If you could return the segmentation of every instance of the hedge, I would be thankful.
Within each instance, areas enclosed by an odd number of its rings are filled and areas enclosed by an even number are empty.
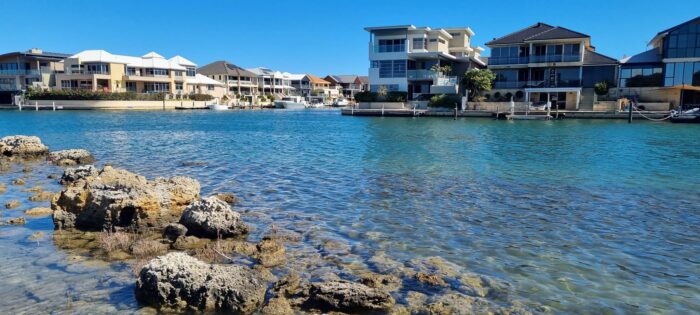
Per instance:
[[[213,96],[206,94],[200,94],[194,93],[196,94],[191,94],[189,95],[189,99],[196,101],[209,101],[213,99]]]
[[[386,97],[382,98],[379,94],[375,92],[368,91],[366,92],[359,92],[354,94],[355,100],[359,102],[376,102],[380,101],[391,102],[405,102],[407,99],[407,92],[399,91],[393,91],[387,93]]]
[[[429,107],[437,107],[450,108],[454,108],[456,104],[460,104],[461,100],[460,96],[456,95],[452,95],[440,94],[441,95],[436,95],[431,98],[428,104]]]
[[[29,100],[119,100],[133,100],[146,101],[163,100],[165,97],[165,93],[144,94],[140,94],[133,92],[116,92],[112,93],[108,92],[85,90],[55,90],[35,91],[31,90],[27,92],[26,97]]]

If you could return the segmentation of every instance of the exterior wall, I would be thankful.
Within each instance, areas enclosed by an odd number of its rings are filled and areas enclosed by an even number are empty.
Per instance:
[[[187,107],[203,107],[213,102],[191,101],[178,101],[174,100],[158,101],[96,101],[92,100],[88,101],[80,101],[58,100],[54,101],[48,100],[44,100],[40,101],[30,101],[22,107],[26,110],[32,110],[36,104],[42,108],[50,107],[55,104],[58,107],[65,109],[150,109],[156,110],[169,109],[173,109],[180,106]]]
[[[394,109],[403,109],[405,108],[405,104],[400,102],[361,102],[357,105],[359,109],[387,109],[385,110]]]
[[[611,97],[620,98],[627,96],[637,96],[640,103],[668,103],[672,107],[680,105],[681,89],[673,88],[647,87],[642,87],[640,88],[633,88],[611,89],[610,94]]]

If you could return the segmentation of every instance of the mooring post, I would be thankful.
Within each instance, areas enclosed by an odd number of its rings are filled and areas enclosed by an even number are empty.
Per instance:
[[[52,102],[52,108],[54,112],[56,109],[55,101]]]
[[[454,120],[457,120],[458,111],[458,107],[457,103],[455,103],[454,114]]]
[[[628,106],[628,123],[631,124],[632,122],[632,113],[633,107],[632,109],[633,103],[630,99]]]
[[[384,104],[382,104],[382,108],[381,113],[383,117],[384,115]]]
[[[35,101],[35,111],[38,111],[38,101]]]

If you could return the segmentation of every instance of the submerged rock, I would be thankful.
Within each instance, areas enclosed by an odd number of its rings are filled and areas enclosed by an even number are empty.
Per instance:
[[[45,216],[50,215],[54,212],[51,208],[43,207],[34,207],[36,208],[29,209],[24,212],[26,216]]]
[[[16,200],[8,200],[4,205],[6,209],[13,209],[18,207],[21,205],[20,201]]]
[[[244,234],[248,232],[248,227],[243,223],[239,213],[233,211],[228,204],[215,197],[210,197],[195,201],[185,209],[180,219],[180,224],[184,225],[188,229],[188,233],[195,236],[208,238],[229,237]]]
[[[88,151],[84,149],[69,149],[49,153],[48,160],[57,165],[62,166],[66,166],[80,164],[90,164],[95,162],[95,159],[92,154]]]
[[[54,195],[55,194],[49,191],[39,191],[41,192],[37,192],[33,195],[28,198],[29,201],[35,202],[46,201],[50,201],[53,197]]]
[[[6,188],[5,184],[1,183],[0,184],[0,194],[2,194],[6,192]]]
[[[29,240],[33,240],[34,241],[39,240],[45,237],[45,233],[39,231],[32,234],[28,237]]]
[[[29,158],[43,156],[47,154],[49,150],[47,146],[45,146],[37,136],[28,136],[18,135],[16,136],[8,136],[0,139],[0,154],[8,157]]]
[[[99,170],[95,166],[91,165],[86,165],[84,166],[75,167],[71,168],[67,168],[64,172],[62,176],[59,181],[60,184],[65,185],[73,183],[91,176],[98,176]]]
[[[317,283],[312,283],[309,292],[309,297],[305,304],[305,307],[327,311],[335,311],[355,313],[362,313],[384,311],[388,310],[394,305],[395,301],[388,293],[365,285],[342,280]]]
[[[417,272],[414,277],[418,281],[425,284],[433,286],[440,286],[447,287],[448,283],[439,275],[435,274],[430,274],[423,272]]]
[[[256,246],[258,253],[255,255],[261,265],[265,267],[272,267],[282,265],[286,263],[285,248],[282,244],[272,239],[268,238],[264,238]]]
[[[138,300],[163,310],[177,310],[216,311],[239,314],[249,314],[255,311],[263,302],[267,285],[258,272],[244,266],[207,264],[195,258],[183,253],[171,253],[151,260],[140,272],[136,284],[135,293]]]
[[[236,205],[239,201],[239,200],[234,194],[230,193],[219,193],[213,196],[231,205]]]
[[[19,178],[12,180],[12,182],[11,183],[16,186],[24,186],[26,184],[24,179],[20,178]]]
[[[54,211],[54,224],[56,229],[66,229],[77,228],[83,230],[113,230],[117,227],[161,227],[177,219],[187,205],[199,197],[200,186],[196,180],[184,177],[175,177],[168,179],[160,178],[150,181],[144,177],[127,171],[107,166],[96,174],[85,177],[71,184],[53,198],[51,206]]]
[[[26,221],[24,217],[18,217],[16,218],[8,219],[6,222],[7,224],[12,225],[23,225],[27,222]]]

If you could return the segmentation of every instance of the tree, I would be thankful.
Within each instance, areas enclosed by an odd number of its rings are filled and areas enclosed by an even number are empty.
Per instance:
[[[386,98],[388,94],[388,89],[385,85],[381,85],[378,89],[377,93],[378,97],[378,99],[382,101],[386,100]]]
[[[609,86],[607,81],[599,81],[601,82],[597,82],[594,86],[594,89],[595,93],[599,96],[607,95],[609,91]]]
[[[441,66],[438,64],[436,64],[432,66],[430,70],[437,72],[443,75],[449,75],[452,71],[452,67],[449,65]]]
[[[470,93],[469,95],[472,99],[483,91],[491,91],[493,82],[496,76],[491,70],[485,69],[471,69],[465,73],[463,78],[463,82]]]

